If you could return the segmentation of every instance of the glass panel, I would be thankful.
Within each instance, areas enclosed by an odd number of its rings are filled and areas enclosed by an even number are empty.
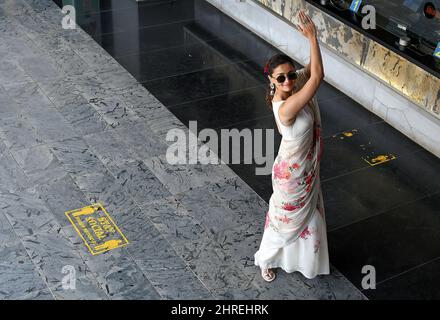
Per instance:
[[[406,26],[407,30],[406,35],[411,38],[411,40],[421,51],[425,51],[429,54],[432,54],[437,44],[440,40],[440,18],[431,16],[424,13],[436,8],[440,7],[440,0],[431,2],[432,6],[424,6],[427,2],[423,0],[395,0],[391,1],[377,0],[370,0],[365,2],[374,6],[378,17],[378,24],[385,24],[384,28],[389,31],[399,36],[406,33],[401,28]]]
[[[330,9],[342,18],[355,23],[356,25],[361,26],[362,16],[362,7],[366,5],[372,5],[376,10],[376,29],[383,31],[374,34],[386,42],[395,42],[388,44],[399,50],[399,39],[407,39],[407,44],[400,47],[400,51],[404,46],[406,54],[412,52],[412,57],[432,68],[434,65],[437,70],[440,64],[440,60],[436,59],[432,56],[438,43],[440,42],[440,0],[362,0],[359,10],[356,14],[350,13],[349,9],[353,0],[315,0],[311,2],[319,3]],[[387,32],[397,37],[395,38],[385,37],[382,39],[383,32]],[[366,33],[371,33],[371,30],[365,30]],[[357,19],[350,19],[351,16]]]

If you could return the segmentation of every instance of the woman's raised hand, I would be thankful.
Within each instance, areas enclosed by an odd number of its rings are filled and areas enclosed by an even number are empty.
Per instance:
[[[311,18],[307,15],[305,14],[303,10],[299,10],[298,16],[300,22],[298,26],[299,29],[307,39],[312,40],[316,38],[316,28],[314,23]]]

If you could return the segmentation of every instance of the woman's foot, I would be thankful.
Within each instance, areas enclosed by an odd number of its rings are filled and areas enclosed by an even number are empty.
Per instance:
[[[274,280],[276,276],[275,275],[274,271],[271,269],[262,269],[262,276],[265,281],[270,282]]]

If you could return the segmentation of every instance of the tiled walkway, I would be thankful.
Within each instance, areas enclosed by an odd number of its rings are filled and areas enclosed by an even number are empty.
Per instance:
[[[226,165],[168,165],[164,156],[168,144],[164,137],[170,128],[187,128],[161,103],[183,103],[173,93],[178,84],[189,86],[185,99],[192,100],[205,96],[203,90],[176,78],[197,67],[190,59],[177,65],[162,51],[162,63],[149,65],[138,74],[146,87],[149,80],[154,96],[82,30],[63,30],[60,26],[62,16],[58,7],[49,0],[0,0],[0,299],[364,299],[363,295],[333,267],[332,275],[308,280],[297,273],[288,275],[280,272],[276,283],[266,284],[251,260],[260,240],[267,203]],[[63,213],[95,202],[102,202],[130,242],[128,246],[92,256]],[[168,16],[152,15],[149,23],[158,25],[158,30],[170,27],[169,37],[162,37],[148,48],[148,42],[136,50],[152,50],[178,44],[180,37],[171,32],[177,25],[193,19],[193,7],[178,8],[183,2],[178,0]],[[100,23],[86,29],[95,35],[117,31],[125,41],[131,41],[117,25],[106,24],[106,15],[124,18],[124,9],[119,12],[106,11]],[[74,266],[77,279],[76,290],[63,289],[63,266]],[[161,81],[170,89],[168,99],[158,100],[156,96]],[[249,80],[249,84],[241,89],[238,81],[236,90],[246,91],[256,100],[261,94],[248,88],[251,83],[258,87],[256,80]],[[116,1],[128,10],[137,4],[133,1]],[[220,95],[222,91],[219,79],[213,80],[220,85],[210,95]],[[127,57],[127,61],[135,64],[136,59]],[[145,59],[153,59],[156,55],[148,54]],[[160,1],[151,8],[160,8]],[[235,66],[223,65],[224,70]],[[101,1],[103,9],[108,1]]]
[[[321,110],[325,140],[321,175],[329,234],[330,260],[356,286],[361,289],[362,268],[366,265],[375,265],[377,274],[377,289],[364,291],[369,298],[414,298],[418,299],[439,298],[440,274],[439,218],[440,212],[440,160],[413,142],[345,95],[324,83],[317,94]],[[121,1],[101,1],[101,7],[80,23],[89,34],[186,125],[191,120],[198,120],[198,129],[212,128],[219,132],[221,128],[275,129],[272,112],[263,104],[267,81],[262,72],[264,62],[278,50],[216,9],[204,0],[140,2],[139,7],[132,0]],[[233,164],[231,168],[267,202],[272,192],[270,176],[255,176],[255,165]],[[371,167],[363,157],[391,154],[397,159]],[[275,130],[275,153],[279,145],[280,137]],[[256,221],[262,212],[254,212]]]

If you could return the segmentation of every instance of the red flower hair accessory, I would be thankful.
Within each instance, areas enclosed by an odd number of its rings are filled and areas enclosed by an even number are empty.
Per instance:
[[[269,63],[267,62],[264,68],[264,73],[268,75],[268,73]]]

